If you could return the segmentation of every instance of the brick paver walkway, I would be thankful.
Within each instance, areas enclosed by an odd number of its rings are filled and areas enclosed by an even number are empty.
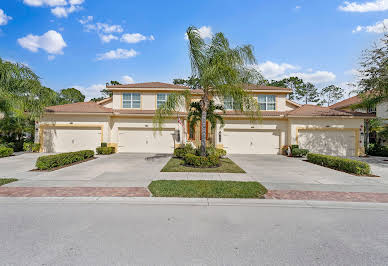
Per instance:
[[[150,192],[146,188],[142,187],[0,187],[0,197],[150,197]]]
[[[388,203],[388,193],[380,193],[358,192],[345,192],[323,191],[308,191],[286,190],[270,190],[265,196],[266,199],[272,199],[295,200],[309,200],[334,201],[357,202],[373,202]]]

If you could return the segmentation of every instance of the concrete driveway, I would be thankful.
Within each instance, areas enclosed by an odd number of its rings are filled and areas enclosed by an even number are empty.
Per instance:
[[[43,154],[27,154],[0,159],[0,177],[16,178],[20,181],[6,185],[9,186],[37,187],[72,187],[81,186],[100,187],[102,186],[115,187],[147,186],[159,173],[162,167],[166,164],[171,155],[141,154],[134,154],[122,153],[105,156],[96,156],[97,159],[50,172],[34,172],[28,171],[34,168],[36,158]]]
[[[309,163],[302,159],[288,157],[276,155],[230,155],[229,157],[245,170],[247,174],[209,173],[161,173],[160,171],[170,158],[171,155],[120,153],[107,156],[97,156],[97,159],[51,172],[32,172],[36,159],[40,154],[24,154],[12,157],[0,159],[0,177],[17,178],[21,181],[9,184],[7,186],[41,187],[146,187],[153,180],[163,179],[194,180],[204,179],[215,180],[256,181],[260,182],[270,189],[295,190],[344,191],[369,192],[388,192],[388,177],[387,168],[384,161],[375,162],[369,161],[373,170],[381,177],[359,177]]]

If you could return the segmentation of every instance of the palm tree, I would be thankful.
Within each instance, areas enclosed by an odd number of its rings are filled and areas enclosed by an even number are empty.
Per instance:
[[[195,80],[196,88],[201,90],[201,98],[199,102],[201,113],[201,155],[206,157],[206,122],[211,98],[218,98],[222,100],[226,97],[232,98],[235,104],[234,108],[247,114],[252,121],[258,120],[260,113],[257,101],[248,93],[243,88],[243,83],[253,83],[257,84],[263,81],[262,76],[250,66],[256,63],[252,46],[247,45],[230,48],[229,43],[223,33],[216,33],[207,44],[200,36],[198,29],[195,27],[189,27],[186,32],[188,39],[192,74],[189,80]],[[187,109],[190,98],[190,91],[186,91],[181,94],[170,94],[165,104],[158,108],[154,117],[154,128],[160,130],[166,118],[171,116],[183,107]]]
[[[221,105],[216,105],[213,100],[209,100],[209,105],[206,116],[207,115],[206,119],[210,122],[212,130],[214,130],[216,126],[217,122],[219,122],[223,128],[224,124],[224,120],[220,113],[215,112],[218,111],[223,111],[224,113],[224,107]],[[200,103],[198,102],[192,102],[190,105],[190,110],[187,118],[189,122],[190,131],[193,131],[198,122],[201,121],[202,116],[202,112]]]

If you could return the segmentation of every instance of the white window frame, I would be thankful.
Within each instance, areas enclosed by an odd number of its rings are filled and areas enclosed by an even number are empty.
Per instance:
[[[122,98],[122,107],[126,109],[140,109],[141,107],[141,97],[140,93],[123,93]],[[138,95],[139,100],[135,100],[134,98],[136,97],[133,97]],[[138,103],[138,106],[134,107],[135,103]],[[127,98],[126,100],[126,96],[130,96]]]
[[[225,96],[224,99],[224,109],[227,110],[234,110],[234,101],[233,97],[227,96]],[[230,102],[231,106],[231,108],[229,108],[226,106],[226,102]]]
[[[276,95],[263,95],[259,94],[257,98],[258,99],[258,103],[260,107],[260,110],[267,111],[276,111]],[[268,106],[273,105],[273,109],[268,108],[270,107]],[[273,101],[269,101],[272,97]],[[263,97],[264,99],[264,101],[260,101],[262,100]]]
[[[162,105],[166,103],[168,98],[168,93],[157,93],[156,106],[156,108],[158,108]],[[159,96],[163,96],[162,95],[166,98],[164,99],[159,99]]]

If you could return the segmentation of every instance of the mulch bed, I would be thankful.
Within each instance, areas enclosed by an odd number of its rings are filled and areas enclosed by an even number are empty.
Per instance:
[[[35,169],[30,170],[30,171],[35,172],[50,172],[64,168],[79,164],[85,162],[92,160],[97,159],[96,157],[91,157],[93,158],[89,158],[81,161],[75,162],[74,163],[62,166],[49,169],[45,170]]]

